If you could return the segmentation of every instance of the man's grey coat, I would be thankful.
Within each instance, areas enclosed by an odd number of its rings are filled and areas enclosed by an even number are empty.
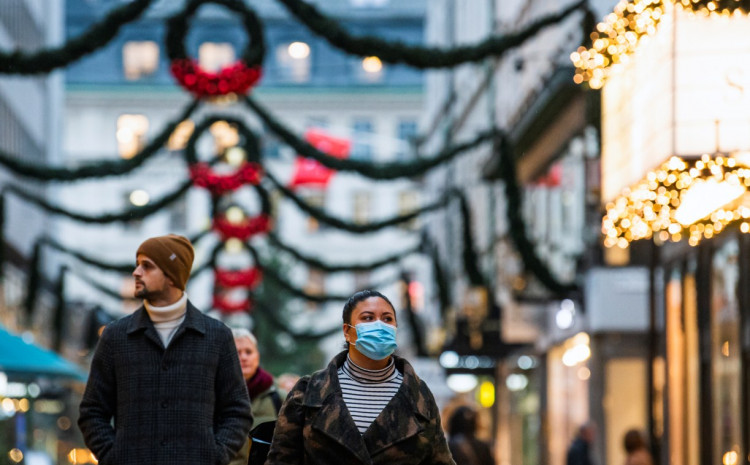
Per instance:
[[[227,464],[246,441],[252,424],[250,401],[242,375],[232,333],[222,322],[204,315],[188,301],[185,319],[166,349],[144,308],[107,326],[103,332],[92,361],[90,376],[80,407],[79,425],[86,444],[97,457],[101,465]]]

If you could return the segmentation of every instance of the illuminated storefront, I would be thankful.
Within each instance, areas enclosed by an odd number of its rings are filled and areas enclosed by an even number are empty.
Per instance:
[[[700,1],[679,4],[657,1],[622,2],[598,27],[593,46],[571,56],[578,68],[577,80],[602,89],[602,197],[607,206],[601,227],[609,265],[641,264],[649,267],[650,350],[645,387],[648,409],[646,420],[658,463],[694,465],[750,463],[749,365],[750,359],[750,236],[750,162],[747,155],[750,148],[750,25],[744,2],[725,3]]]

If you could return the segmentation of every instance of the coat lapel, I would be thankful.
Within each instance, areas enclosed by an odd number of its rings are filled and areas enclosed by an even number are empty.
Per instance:
[[[199,317],[200,312],[188,299],[187,303],[185,319],[176,332],[172,339],[172,343],[184,334],[187,329],[191,329],[201,334],[205,334],[206,330],[206,325],[204,320]]]
[[[128,327],[127,332],[129,335],[139,331],[143,331],[145,336],[155,344],[155,345],[163,350],[164,346],[150,319],[143,305],[135,311]]]
[[[338,368],[346,358],[346,352],[342,352],[332,360],[325,371],[316,373],[311,379],[303,401],[306,407],[318,409],[311,420],[311,427],[328,437],[350,451],[363,463],[368,464],[372,463],[367,447],[350,414],[342,397],[337,372]]]
[[[141,306],[134,312],[133,317],[128,326],[127,334],[131,334],[137,331],[143,331],[145,336],[160,348],[165,349],[164,345],[148,315],[144,306]],[[180,326],[172,339],[172,343],[177,339],[188,329],[194,330],[201,334],[205,334],[206,330],[206,325],[204,320],[199,317],[200,312],[188,299],[187,303],[185,320]]]
[[[424,406],[416,404],[413,399],[419,399],[419,380],[410,364],[399,357],[394,356],[397,368],[403,375],[402,385],[394,396],[364,434],[363,438],[370,455],[374,456],[379,452],[392,446],[396,443],[412,437],[420,433],[424,428],[423,423],[429,420],[429,413]]]

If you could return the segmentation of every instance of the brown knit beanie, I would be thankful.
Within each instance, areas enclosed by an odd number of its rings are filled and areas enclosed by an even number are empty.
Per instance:
[[[177,288],[184,290],[192,267],[194,256],[194,250],[190,241],[185,237],[173,234],[168,235],[153,237],[146,240],[139,247],[136,253],[136,258],[140,253],[151,259],[163,272],[166,276],[172,280]]]

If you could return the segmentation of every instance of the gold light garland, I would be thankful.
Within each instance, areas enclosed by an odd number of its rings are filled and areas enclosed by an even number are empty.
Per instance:
[[[613,66],[626,63],[630,54],[634,52],[644,37],[655,34],[662,19],[667,13],[666,5],[663,0],[621,0],[615,7],[613,12],[606,16],[603,22],[598,23],[595,31],[590,34],[592,44],[589,48],[582,46],[569,56],[576,69],[573,81],[580,84],[586,82],[593,89],[600,89],[604,84]],[[673,3],[684,10],[705,16],[727,16],[744,14],[750,10],[750,0],[678,0]]]
[[[580,47],[570,57],[576,68],[574,82],[579,83],[588,82],[591,88],[598,89],[602,87],[611,66],[626,62],[630,54],[634,52],[638,44],[644,36],[653,35],[664,13],[664,4],[662,0],[637,0],[633,2],[622,0],[615,6],[613,13],[606,16],[605,20],[597,25],[596,30],[590,34],[592,42],[592,48]]]
[[[606,206],[607,212],[602,221],[602,230],[605,246],[626,248],[633,240],[656,238],[661,241],[679,241],[686,236],[690,245],[696,245],[704,238],[709,238],[720,232],[731,223],[740,222],[740,231],[750,233],[750,209],[741,202],[743,195],[750,187],[750,168],[731,157],[720,156],[713,158],[704,154],[699,160],[685,161],[678,157],[672,157],[657,170],[649,172],[644,180],[632,187],[624,190],[621,196]],[[685,219],[684,211],[679,210],[681,205],[686,208],[686,201],[694,201],[703,194],[696,189],[707,186],[712,189],[719,189],[730,193],[730,200],[736,199],[714,209],[695,221]]]

